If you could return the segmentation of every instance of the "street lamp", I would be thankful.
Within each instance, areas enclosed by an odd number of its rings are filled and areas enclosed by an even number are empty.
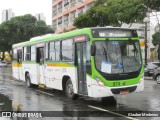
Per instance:
[[[149,18],[147,16],[146,19],[145,17],[143,21],[145,24],[145,66],[147,63],[147,23],[149,22]]]

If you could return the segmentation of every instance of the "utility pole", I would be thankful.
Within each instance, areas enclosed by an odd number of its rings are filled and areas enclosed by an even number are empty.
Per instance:
[[[145,22],[145,65],[147,65],[147,22]]]

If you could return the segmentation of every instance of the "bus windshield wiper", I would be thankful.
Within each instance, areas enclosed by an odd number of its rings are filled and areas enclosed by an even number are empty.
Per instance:
[[[104,53],[103,53],[105,56],[106,60],[108,60],[107,53],[107,52],[104,47],[103,45],[103,47]]]

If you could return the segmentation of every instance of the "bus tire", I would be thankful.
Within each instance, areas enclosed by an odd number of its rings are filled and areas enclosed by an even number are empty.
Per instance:
[[[29,73],[27,73],[26,76],[26,83],[27,87],[30,87],[28,88],[32,87],[32,85]]]
[[[78,98],[78,96],[79,95],[75,94],[74,93],[73,85],[70,79],[68,79],[65,86],[65,93],[67,97],[67,98],[72,99],[73,99],[73,100]]]
[[[116,99],[112,96],[108,96],[110,97],[103,97],[101,98],[101,102],[106,104],[109,105],[113,105],[117,104],[117,103]]]
[[[156,81],[159,85],[160,83],[160,75],[159,73],[156,77]]]

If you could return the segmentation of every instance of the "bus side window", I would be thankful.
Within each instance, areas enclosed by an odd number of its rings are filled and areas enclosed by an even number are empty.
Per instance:
[[[43,63],[44,61],[44,48],[41,48],[40,51],[41,57],[40,58],[40,62]]]
[[[44,48],[43,47],[41,48],[37,48],[37,63],[43,63],[44,61]]]
[[[28,46],[24,48],[24,55],[25,61],[31,61],[31,46]]]
[[[17,51],[17,62],[21,63],[22,61],[22,49],[21,49]]]
[[[49,59],[49,43],[46,43],[45,46],[45,60],[48,61]]]
[[[54,47],[55,43],[54,42],[50,42],[49,45],[49,51],[48,49],[49,53],[48,51],[49,56],[50,57],[48,57],[50,61],[55,61],[55,45]]]
[[[56,41],[55,44],[55,58],[56,56],[55,60],[57,61],[60,61],[60,41]]]
[[[16,61],[17,61],[17,49],[14,49],[13,52],[13,60]]]
[[[62,61],[72,61],[73,59],[73,39],[65,39],[67,40],[62,40],[62,57],[61,55]]]
[[[35,61],[36,59],[36,48],[34,44],[32,47],[31,45],[31,61]]]
[[[91,46],[90,48],[90,42],[89,41],[85,43],[87,44],[86,47],[86,72],[91,75],[92,74],[91,69],[91,57],[90,50]]]

